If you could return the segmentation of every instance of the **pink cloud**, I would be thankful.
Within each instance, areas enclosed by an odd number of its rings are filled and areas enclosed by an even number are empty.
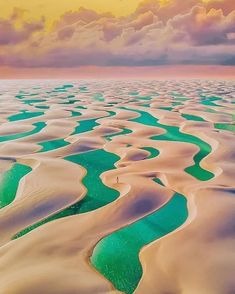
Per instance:
[[[229,42],[228,33],[231,33],[235,31],[235,11],[226,16],[225,17],[221,9],[217,10],[213,8],[208,11],[204,7],[196,6],[187,14],[175,16],[169,23],[175,30],[179,30],[183,32],[182,36],[191,43],[195,45],[202,45],[225,44]]]
[[[74,12],[67,12],[55,23],[52,31],[46,34],[43,33],[43,21],[28,23],[23,23],[21,30],[15,30],[14,20],[0,20],[0,45],[12,44],[11,48],[1,49],[0,64],[14,66],[37,67],[74,67],[82,65],[117,66],[126,65],[130,66],[141,65],[180,64],[235,64],[235,43],[232,37],[235,32],[235,10],[231,11],[230,3],[225,0],[225,12],[217,0],[205,5],[199,0],[182,1],[178,0],[171,0],[167,6],[160,6],[157,1],[149,0],[143,2],[134,13],[125,17],[115,17],[108,13],[100,14],[94,11],[82,8]],[[22,12],[16,10],[14,18],[19,18]],[[18,46],[22,41],[23,45]]]
[[[0,19],[0,45],[16,44],[21,42],[26,41],[31,37],[33,33],[44,30],[44,21],[43,19],[39,21],[29,22],[23,22],[21,27],[22,28],[18,29],[15,27],[13,19],[8,20],[2,19]]]
[[[166,21],[170,19],[176,15],[181,14],[187,13],[190,9],[196,5],[200,5],[202,4],[201,0],[189,0],[185,1],[179,0],[170,0],[168,4],[168,5],[161,6],[158,1],[154,0],[146,0],[142,2],[141,2],[136,11],[137,14],[142,13],[144,13],[150,11],[155,15],[161,20]]]
[[[58,34],[58,39],[62,40],[69,39],[73,36],[75,30],[72,26],[68,26],[63,28],[62,28],[58,31],[57,36]]]
[[[122,26],[117,23],[109,21],[105,21],[103,25],[103,30],[104,38],[107,42],[111,41],[119,35],[121,34],[123,28],[122,27]]]
[[[55,27],[58,28],[65,27],[63,26],[74,24],[78,22],[80,22],[86,24],[96,21],[97,21],[101,18],[111,18],[113,17],[111,13],[104,13],[100,14],[95,11],[81,7],[80,7],[78,11],[69,11],[62,15],[58,21],[56,22],[55,23]]]
[[[235,5],[233,0],[214,0],[207,3],[206,7],[208,10],[212,8],[218,9],[222,9],[224,14],[226,15],[230,13],[235,10]]]
[[[45,22],[44,18],[41,18],[41,19],[37,21],[27,22],[22,20],[22,18],[26,10],[19,8],[14,8],[11,15],[10,15],[9,19],[6,19],[0,18],[0,46],[11,45],[9,44],[13,45],[26,41],[28,41],[35,32],[43,31],[45,23]],[[16,28],[16,22],[20,23],[20,28]]]
[[[135,30],[139,30],[148,25],[152,24],[154,21],[155,15],[150,11],[148,11],[138,15],[136,19],[133,20],[130,24],[130,26],[134,27]]]

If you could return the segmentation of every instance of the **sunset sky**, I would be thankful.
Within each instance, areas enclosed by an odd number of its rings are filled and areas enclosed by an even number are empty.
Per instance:
[[[42,72],[51,69],[67,72],[70,68],[74,69],[97,67],[128,68],[143,67],[181,67],[210,66],[211,68],[225,66],[231,71],[235,63],[235,5],[233,0],[212,0],[208,1],[198,0],[105,0],[29,0],[7,0],[0,4],[0,77],[10,72]]]

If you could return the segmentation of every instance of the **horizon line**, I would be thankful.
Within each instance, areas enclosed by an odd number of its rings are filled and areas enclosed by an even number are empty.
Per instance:
[[[96,80],[105,79],[114,79],[121,80],[126,78],[139,80],[146,79],[197,79],[206,78],[219,79],[223,78],[228,79],[235,79],[235,66],[227,65],[161,65],[159,66],[137,66],[133,67],[117,66],[100,67],[96,66],[84,66],[73,68],[22,68],[0,67],[0,80],[8,80],[33,79],[31,80],[40,79],[54,80],[65,79],[92,79]]]

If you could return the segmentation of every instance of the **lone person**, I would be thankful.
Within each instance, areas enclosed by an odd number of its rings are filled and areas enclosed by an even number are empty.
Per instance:
[[[117,175],[117,185],[119,182],[119,177]]]

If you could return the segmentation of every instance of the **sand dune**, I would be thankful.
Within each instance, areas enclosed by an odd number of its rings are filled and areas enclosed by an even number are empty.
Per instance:
[[[12,201],[0,208],[0,292],[6,294],[48,293],[52,294],[97,293],[132,293],[136,285],[135,293],[229,294],[235,291],[234,275],[235,265],[233,250],[235,245],[234,230],[235,219],[234,182],[235,136],[231,126],[234,122],[234,86],[232,82],[215,82],[212,89],[210,81],[135,81],[129,82],[109,81],[28,81],[22,82],[12,81],[0,88],[5,103],[0,103],[1,120],[0,131],[0,201],[10,193]],[[115,286],[119,276],[118,270],[113,276],[106,273],[106,263],[96,265],[91,256],[100,252],[96,249],[100,241],[112,236],[119,245],[118,232],[130,227],[125,236],[126,248],[131,240],[131,227],[136,223],[145,225],[157,232],[161,226],[161,237],[149,240],[143,231],[139,235],[144,245],[135,257],[142,269],[131,288],[121,281],[121,286]],[[187,200],[184,213],[187,217],[184,222],[171,230],[167,230],[164,221],[157,227],[147,221],[147,217],[161,211],[170,204],[176,194]],[[30,171],[19,179],[17,192],[7,189],[14,178],[12,168],[16,165],[30,167]],[[168,212],[167,219],[174,219],[174,215]],[[24,89],[28,94],[18,94]],[[221,83],[227,91],[221,91]],[[198,95],[198,88],[202,89],[202,94]],[[118,267],[114,260],[113,268]],[[36,95],[34,88],[38,86]]]

